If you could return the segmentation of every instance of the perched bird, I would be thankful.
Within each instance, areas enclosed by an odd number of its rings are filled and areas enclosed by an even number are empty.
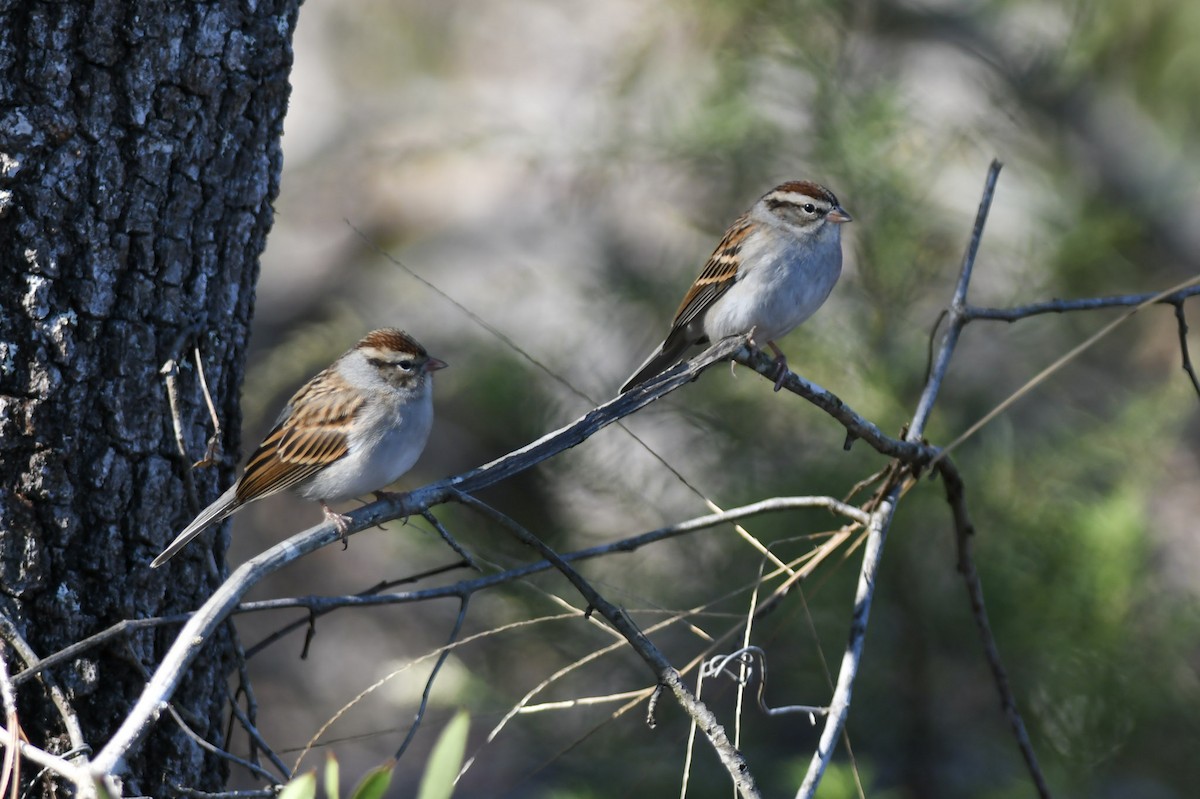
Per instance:
[[[399,329],[387,328],[372,331],[329,366],[306,383],[290,399],[268,435],[252,455],[240,479],[194,519],[150,565],[160,567],[209,526],[218,523],[251,502],[287,489],[320,503],[326,515],[344,533],[349,519],[331,510],[326,502],[344,500],[384,488],[412,468],[424,448],[432,425],[432,373],[448,366],[444,361],[430,357],[419,343]]]
[[[840,226],[852,220],[831,191],[811,181],[792,181],[781,184],[764,195],[729,228],[679,306],[665,340],[622,386],[621,394],[654,377],[678,363],[692,346],[716,341],[732,335],[749,333],[752,340],[764,341],[775,355],[777,392],[787,371],[786,357],[774,342],[806,320],[823,304],[840,276],[842,260]]]

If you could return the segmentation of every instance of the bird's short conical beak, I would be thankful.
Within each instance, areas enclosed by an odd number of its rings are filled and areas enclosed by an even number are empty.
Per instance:
[[[425,372],[432,372],[443,369],[448,367],[449,364],[437,358],[430,357],[425,365]]]
[[[851,215],[839,206],[831,210],[826,217],[827,220],[839,224],[854,221]]]

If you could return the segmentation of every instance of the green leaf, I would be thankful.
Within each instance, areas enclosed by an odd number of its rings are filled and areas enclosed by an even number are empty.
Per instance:
[[[368,772],[353,790],[350,799],[380,799],[385,793],[390,784],[396,762],[393,760]]]
[[[449,799],[452,794],[455,780],[463,762],[469,725],[469,715],[464,711],[459,711],[443,731],[432,751],[422,778],[418,799]]]
[[[279,799],[315,799],[317,787],[316,773],[314,769],[294,779],[284,786],[279,795]]]
[[[327,799],[338,799],[339,795],[339,764],[334,756],[331,752],[327,757],[324,778],[324,786]]]

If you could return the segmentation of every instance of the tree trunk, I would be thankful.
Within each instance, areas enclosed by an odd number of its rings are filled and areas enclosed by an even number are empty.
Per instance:
[[[280,145],[298,3],[219,0],[203,4],[142,2],[0,2],[0,572],[0,611],[36,656],[42,658],[122,620],[191,610],[213,590],[198,551],[154,572],[147,564],[198,508],[232,480],[240,421],[237,400],[258,272],[282,168]],[[48,671],[77,715],[84,742],[97,750],[118,726],[177,627],[116,638]],[[225,762],[203,752],[165,713],[152,736],[127,762],[126,791],[167,796],[178,785],[214,790],[225,781]],[[197,734],[223,747],[222,718],[232,658],[228,639],[197,663],[173,703]],[[48,699],[48,681],[35,677],[18,682],[19,724],[31,743],[58,753],[72,748],[63,717]],[[201,458],[212,430],[191,352],[197,346],[222,425],[221,466],[194,473],[196,495],[188,496],[190,462]],[[178,358],[178,413],[187,453],[179,453],[161,366]],[[14,676],[29,665],[5,633],[4,662]],[[58,790],[47,781],[33,791],[51,795]],[[23,781],[37,772],[26,764]]]

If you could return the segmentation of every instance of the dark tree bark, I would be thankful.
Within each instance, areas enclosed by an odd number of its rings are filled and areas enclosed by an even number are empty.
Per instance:
[[[190,610],[213,589],[199,548],[160,571],[149,570],[149,561],[197,509],[185,488],[191,461],[202,456],[211,428],[194,368],[187,368],[191,348],[198,345],[224,430],[222,467],[194,473],[201,503],[231,480],[240,419],[237,401],[261,252],[268,232],[282,164],[280,146],[298,4],[287,0],[216,0],[207,3],[99,2],[0,2],[0,606],[0,610],[40,658],[124,619]],[[86,744],[98,749],[120,722],[174,629],[89,651],[70,664],[50,671],[77,714]],[[178,785],[214,790],[224,782],[224,763],[204,753],[164,714],[153,736],[128,760],[127,791],[166,796]],[[204,738],[222,744],[222,717],[232,659],[228,640],[195,668],[174,703]],[[21,726],[32,744],[60,753],[71,747],[63,720],[37,678],[18,687]],[[180,358],[179,405],[187,457],[176,446],[161,366],[171,358]],[[2,654],[12,674],[28,665],[7,645]]]

